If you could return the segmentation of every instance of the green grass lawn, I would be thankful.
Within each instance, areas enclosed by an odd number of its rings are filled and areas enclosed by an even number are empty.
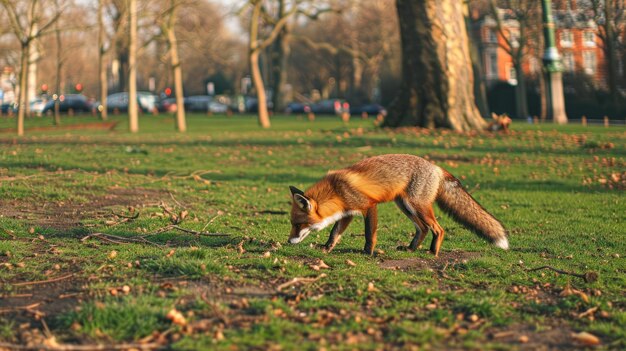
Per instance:
[[[626,202],[626,130],[622,128],[513,124],[512,134],[458,134],[445,131],[385,130],[374,127],[372,120],[353,119],[347,126],[335,117],[319,117],[314,123],[298,116],[274,116],[271,130],[260,130],[253,116],[188,116],[189,133],[176,134],[172,116],[141,116],[139,134],[129,135],[123,116],[115,131],[79,130],[27,131],[31,127],[51,125],[51,118],[26,120],[27,137],[18,138],[7,132],[0,135],[0,350],[7,344],[141,344],[176,349],[360,349],[568,349],[585,347],[573,334],[587,332],[597,336],[603,349],[626,349]],[[408,153],[426,157],[456,175],[477,200],[509,229],[511,250],[505,252],[486,243],[444,215],[439,218],[447,233],[439,259],[422,250],[411,253],[397,248],[410,242],[414,227],[393,204],[379,205],[378,253],[373,258],[360,253],[364,243],[362,219],[355,220],[333,252],[325,255],[319,246],[325,242],[329,230],[310,235],[301,245],[288,245],[290,199],[288,185],[307,188],[331,169],[343,168],[366,157],[388,153]],[[547,270],[529,271],[545,265],[577,274],[596,272],[600,278],[593,282]],[[179,228],[213,234],[197,235],[170,228],[162,230],[183,213]],[[97,121],[94,117],[64,118],[63,125]],[[0,129],[14,127],[13,119],[0,118]],[[175,324],[167,315],[174,309],[181,313]],[[318,269],[320,258],[331,268]]]

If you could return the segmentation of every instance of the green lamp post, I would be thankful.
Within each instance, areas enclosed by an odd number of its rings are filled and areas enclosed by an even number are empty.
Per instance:
[[[548,119],[552,119],[554,123],[561,124],[566,124],[568,121],[565,109],[562,79],[562,65],[560,56],[556,47],[555,34],[555,26],[551,11],[551,0],[542,0],[543,20],[545,49],[543,58],[545,78],[547,94],[546,98]]]

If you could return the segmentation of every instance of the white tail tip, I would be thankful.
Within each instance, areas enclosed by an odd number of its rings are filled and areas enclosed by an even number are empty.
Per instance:
[[[502,249],[507,250],[509,249],[509,243],[507,238],[500,238],[494,242],[494,245]]]

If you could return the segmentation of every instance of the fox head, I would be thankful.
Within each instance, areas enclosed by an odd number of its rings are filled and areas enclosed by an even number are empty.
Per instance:
[[[316,213],[316,202],[312,199],[304,195],[304,192],[292,186],[290,186],[291,193],[293,202],[291,212],[291,229],[289,237],[289,243],[296,244],[300,242],[313,231],[312,227],[318,220]]]

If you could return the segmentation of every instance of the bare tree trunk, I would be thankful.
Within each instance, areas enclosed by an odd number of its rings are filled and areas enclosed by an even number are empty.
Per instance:
[[[484,128],[485,123],[476,107],[473,90],[473,76],[469,54],[468,39],[462,11],[462,2],[454,0],[395,0],[399,18],[402,47],[403,79],[401,88],[391,107],[384,125],[394,127],[408,125],[430,128],[441,127],[460,131]]]
[[[289,32],[287,27],[285,27],[278,36],[275,43],[271,46],[272,64],[272,89],[274,93],[272,100],[275,111],[280,111],[284,109],[285,105],[285,85],[287,81],[288,68],[287,70],[288,58],[290,53]]]
[[[24,107],[27,102],[26,101],[27,96],[26,92],[27,88],[28,64],[29,56],[29,42],[23,42],[21,51],[21,66],[19,88],[18,108],[17,123],[17,136],[24,136],[24,122],[25,112],[26,112]]]
[[[129,29],[130,33],[129,40],[129,79],[128,83],[129,89],[129,103],[128,107],[129,119],[129,126],[130,132],[135,133],[139,131],[138,118],[137,87],[137,82],[136,78],[137,70],[136,63],[137,41],[137,0],[129,0]]]
[[[613,107],[617,107],[619,102],[619,92],[617,84],[617,74],[616,70],[617,66],[615,38],[615,29],[613,24],[612,1],[606,0],[604,1],[605,35],[605,44],[604,42],[605,55],[607,59],[607,70],[609,90]]]
[[[515,88],[516,106],[516,117],[524,119],[528,117],[527,89],[525,76],[521,62],[521,57],[514,61],[514,65],[516,72],[517,84]]]
[[[253,83],[257,92],[258,106],[258,120],[260,125],[264,128],[268,128],[271,126],[267,107],[267,103],[265,89],[261,72],[259,65],[259,55],[262,50],[259,46],[258,39],[258,29],[262,3],[259,1],[254,4],[251,20],[250,33],[250,50],[249,57]]]
[[[540,98],[541,108],[540,112],[540,116],[539,116],[542,121],[545,121],[547,118],[547,96],[546,83],[544,78],[540,76],[538,80],[539,80]]]
[[[103,14],[104,0],[98,0],[98,45],[99,51],[98,62],[99,72],[100,94],[100,100],[102,108],[100,115],[102,120],[107,120],[108,116],[107,103],[108,90],[107,69],[105,61],[106,48],[105,47],[105,31]]]
[[[171,0],[172,11],[170,15],[167,32],[168,43],[170,48],[171,62],[174,76],[174,80],[176,99],[176,103],[178,107],[176,112],[177,130],[180,132],[185,132],[187,128],[186,123],[184,103],[183,85],[182,78],[182,69],[178,54],[178,47],[175,32],[176,12],[177,6],[176,8],[175,0]]]
[[[250,62],[253,82],[257,93],[258,105],[258,121],[260,125],[264,128],[269,128],[271,125],[267,105],[265,89],[259,65],[259,51],[255,51],[250,54]]]
[[[57,21],[55,24],[56,45],[57,43],[56,52],[57,55],[56,60],[56,74],[55,91],[57,98],[54,102],[53,125],[61,125],[60,114],[60,107],[61,85],[61,79],[63,62],[62,57],[62,51],[61,30]]]
[[[468,31],[470,55],[474,80],[474,91],[477,107],[482,117],[487,119],[490,115],[490,110],[489,108],[483,71],[482,65],[482,61],[478,44],[480,41],[473,32],[473,21],[469,11],[469,0],[464,3],[464,14],[466,25],[466,30]]]

